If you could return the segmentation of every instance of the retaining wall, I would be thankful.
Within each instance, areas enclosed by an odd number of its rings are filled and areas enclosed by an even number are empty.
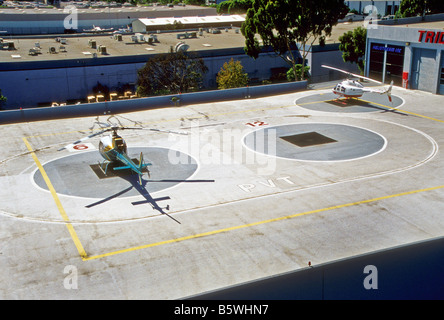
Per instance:
[[[233,100],[239,100],[253,98],[289,93],[307,89],[307,81],[287,83],[237,88],[232,89],[208,91],[182,94],[123,100],[84,104],[53,107],[33,108],[25,109],[0,111],[0,124],[14,123],[77,117],[92,116],[107,114],[113,114],[138,111],[165,107],[184,106],[194,104]]]
[[[444,299],[444,249],[444,238],[440,237],[403,246],[392,248],[328,263],[316,265],[299,270],[219,290],[185,298],[193,300],[337,300],[356,300],[360,299],[371,300],[405,300],[418,299],[439,300]]]

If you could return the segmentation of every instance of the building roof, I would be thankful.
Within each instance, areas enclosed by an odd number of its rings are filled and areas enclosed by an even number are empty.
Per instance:
[[[93,58],[94,52],[100,60],[101,57],[122,57],[127,56],[156,54],[169,52],[170,48],[175,46],[181,41],[185,42],[189,47],[188,51],[198,51],[218,49],[244,48],[245,44],[245,39],[238,28],[229,28],[221,30],[220,34],[215,34],[205,31],[200,36],[198,32],[192,37],[187,37],[191,32],[181,31],[154,33],[158,41],[150,44],[146,42],[134,42],[132,38],[133,34],[122,34],[122,41],[117,41],[112,34],[81,34],[52,36],[16,37],[5,36],[4,42],[14,42],[15,50],[0,50],[0,62],[19,62],[48,61],[68,59],[84,59]],[[363,23],[362,22],[345,23],[341,23],[334,27],[331,37],[327,38],[326,44],[338,43],[338,38],[345,32],[352,30]],[[91,39],[96,40],[97,47],[101,45],[106,47],[106,54],[103,55],[88,45]],[[38,45],[40,46],[40,53],[35,55],[29,55],[30,50]],[[56,39],[66,39],[66,43],[62,43]],[[52,46],[56,53],[49,53]]]
[[[176,6],[172,7],[164,6],[148,6],[126,7],[111,7],[89,8],[77,8],[78,20],[93,19],[104,20],[124,18],[129,16],[133,19],[151,17],[183,16],[216,14],[216,9],[211,7],[205,7],[188,5],[186,6]],[[27,8],[0,8],[0,21],[46,21],[63,20],[70,12],[64,11],[66,8],[52,8],[39,7],[31,9]],[[66,6],[70,3],[62,3]]]
[[[444,21],[436,21],[432,22],[423,22],[404,24],[398,24],[388,25],[394,27],[413,28],[417,28],[436,29],[444,29]]]
[[[2,41],[6,42],[14,41],[15,50],[0,50],[0,62],[7,62],[44,61],[70,59],[82,59],[93,58],[95,52],[99,60],[102,57],[119,57],[137,55],[144,55],[166,53],[180,41],[184,41],[189,47],[189,51],[194,51],[214,49],[224,49],[244,46],[245,40],[241,33],[237,33],[232,28],[227,32],[223,31],[219,34],[214,34],[205,32],[201,35],[194,38],[184,39],[185,32],[168,32],[155,34],[158,41],[151,44],[142,41],[134,42],[132,38],[133,34],[122,34],[122,41],[115,40],[113,34],[94,34],[70,36],[34,37],[17,37],[13,38],[7,37]],[[99,53],[98,50],[89,46],[89,40],[95,40],[97,49],[100,46],[105,46],[106,50],[106,54]],[[29,50],[35,48],[37,43],[40,48],[40,54],[32,55],[29,54]],[[55,39],[66,39],[66,45]],[[50,53],[50,47],[54,47],[55,53]],[[60,46],[65,49],[60,51]]]
[[[230,23],[241,23],[245,21],[244,17],[240,15],[227,15],[229,16],[221,15],[215,15],[213,16],[206,16],[184,17],[176,17],[158,18],[154,18],[150,19],[146,18],[138,19],[140,23],[141,23],[148,27],[163,26],[174,23],[175,22],[183,24],[185,26],[189,25],[204,24],[218,24],[223,23],[227,24],[228,27]]]

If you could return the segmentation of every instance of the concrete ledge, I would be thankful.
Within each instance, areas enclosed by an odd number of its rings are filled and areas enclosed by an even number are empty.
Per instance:
[[[368,300],[393,299],[444,299],[444,282],[442,266],[444,262],[444,253],[442,249],[444,244],[444,238],[437,238],[411,244],[362,255],[307,268],[218,290],[184,298],[192,300],[289,300],[297,299],[322,300],[338,299],[351,300],[364,299]],[[366,272],[366,266],[370,266]]]
[[[33,108],[27,109],[0,111],[0,124],[16,123],[77,117],[92,116],[130,112],[166,107],[183,106],[194,104],[203,103],[264,97],[265,96],[283,94],[305,90],[307,87],[307,81],[277,84],[221,90],[208,91],[191,93],[124,100],[85,104],[54,107]]]

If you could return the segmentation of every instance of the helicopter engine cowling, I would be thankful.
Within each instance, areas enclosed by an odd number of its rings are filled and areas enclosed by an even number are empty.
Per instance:
[[[109,161],[113,161],[117,160],[117,158],[116,154],[119,153],[126,153],[127,151],[127,147],[125,141],[119,136],[116,137],[108,136],[107,137],[103,137],[100,141],[99,146],[99,151],[103,158],[104,158]]]

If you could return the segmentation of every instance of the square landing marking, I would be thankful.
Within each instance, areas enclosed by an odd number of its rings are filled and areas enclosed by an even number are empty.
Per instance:
[[[306,133],[298,134],[294,135],[288,136],[279,137],[284,140],[300,147],[305,147],[324,144],[330,143],[337,142],[337,141],[328,137],[323,135],[316,132],[310,132]]]

